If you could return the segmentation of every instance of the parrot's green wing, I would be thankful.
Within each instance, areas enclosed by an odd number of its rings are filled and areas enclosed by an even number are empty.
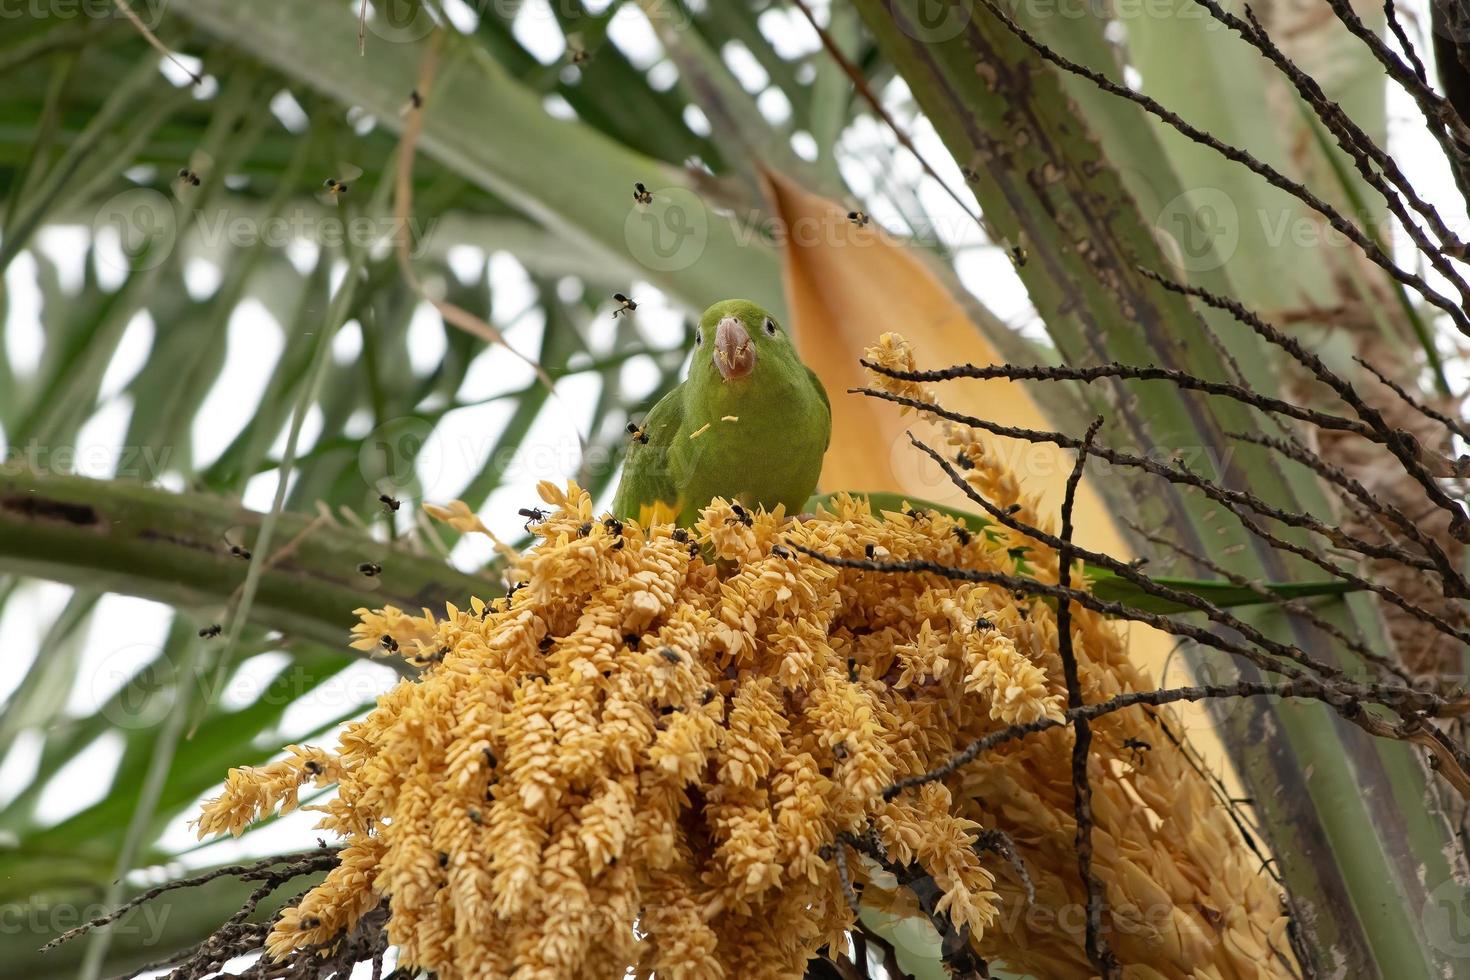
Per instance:
[[[831,415],[830,400],[824,386],[815,372],[809,367],[803,364],[802,366],[811,380],[812,386],[820,396],[829,419]],[[823,454],[830,445],[830,426],[827,431],[827,437],[822,447]]]
[[[641,436],[632,440],[625,459],[624,470],[613,504],[613,514],[619,518],[637,520],[643,507],[661,503],[670,505],[676,514],[680,506],[678,489],[688,478],[683,471],[683,455],[672,451],[682,425],[684,384],[680,384],[666,394],[648,414],[641,428]]]

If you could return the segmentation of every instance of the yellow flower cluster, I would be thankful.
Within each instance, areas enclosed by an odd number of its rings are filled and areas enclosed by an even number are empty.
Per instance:
[[[866,502],[839,496],[830,511],[800,520],[713,503],[693,531],[599,518],[581,488],[541,486],[553,513],[535,528],[541,540],[513,564],[513,596],[436,616],[362,610],[355,646],[381,653],[384,637],[425,672],[387,693],[330,754],[302,748],[268,767],[231,771],[224,793],[206,805],[200,832],[239,831],[278,805],[293,806],[299,782],[336,780],[338,795],[320,806],[323,828],[346,840],[341,865],[276,922],[268,953],[332,941],[382,902],[402,962],[431,970],[442,980],[649,976],[687,978],[795,977],[822,947],[840,955],[853,920],[832,846],[842,833],[871,834],[886,857],[926,883],[907,889],[855,848],[842,851],[864,905],[909,914],[924,887],[944,929],[1010,969],[1048,978],[1088,977],[1072,814],[1069,731],[1063,727],[1007,744],[948,778],[884,800],[883,789],[897,779],[931,770],[976,737],[1019,722],[1060,717],[1065,703],[1053,607],[997,586],[958,582],[933,574],[836,568],[796,549],[855,558],[874,555],[1013,573],[1015,548],[1030,547],[1031,572],[1055,576],[1032,542],[998,531],[981,535],[932,512],[871,514]],[[1133,978],[1291,976],[1279,900],[1202,777],[1162,729],[1168,713],[1139,707],[1097,720],[1092,763],[1097,875],[1106,887],[1108,939]],[[1145,686],[1109,623],[1080,610],[1073,624],[1088,702]],[[989,830],[1007,833],[1031,873],[1033,899],[1006,858],[982,846]],[[1005,482],[979,464],[974,475],[995,490]]]

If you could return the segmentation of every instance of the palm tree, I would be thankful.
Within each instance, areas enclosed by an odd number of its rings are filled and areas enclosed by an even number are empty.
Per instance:
[[[1162,365],[1174,378],[1008,381],[945,403],[1010,425],[1077,433],[1102,412],[1099,440],[1161,460],[1215,452],[1210,479],[1339,529],[1285,528],[1272,546],[1216,498],[1118,466],[1088,479],[1077,505],[1084,544],[1183,574],[1250,581],[1316,578],[1333,555],[1405,601],[1364,593],[1312,607],[1337,633],[1305,628],[1297,611],[1272,605],[1242,620],[1353,677],[1396,674],[1445,692],[1463,672],[1462,611],[1449,583],[1464,554],[1451,514],[1459,415],[1452,366],[1470,322],[1459,269],[1466,128],[1426,75],[1428,25],[1342,0],[1311,16],[1182,0],[1141,9],[969,2],[498,2],[81,4],[52,0],[5,12],[0,48],[5,345],[0,345],[0,616],[36,653],[8,687],[0,731],[0,902],[23,926],[0,930],[0,976],[112,975],[201,940],[239,909],[251,886],[229,877],[161,897],[109,931],[38,954],[46,939],[162,880],[312,842],[257,828],[236,845],[181,843],[179,829],[232,766],[266,763],[286,741],[320,740],[369,708],[390,670],[346,649],[354,608],[390,604],[411,610],[505,590],[495,554],[417,507],[458,498],[515,545],[538,479],[575,477],[605,501],[631,420],[676,384],[691,343],[686,319],[716,298],[745,294],[788,320],[833,393],[836,435],[823,486],[959,499],[952,489],[908,482],[917,455],[872,451],[903,432],[887,405],[837,392],[861,377],[856,358],[885,329],[904,331],[934,364]],[[1217,703],[1218,760],[1279,878],[1303,975],[1443,976],[1470,954],[1455,930],[1464,898],[1463,803],[1404,737],[1372,739],[1331,707],[1258,699]],[[1394,455],[1409,445],[1328,427],[1299,455],[1260,398],[1336,414],[1343,395],[1241,318],[1253,311],[1280,326],[1381,410],[1385,432],[1411,432],[1432,481]],[[887,229],[880,251],[792,233],[834,207]],[[1411,517],[1419,535],[1374,518],[1318,458]],[[1185,657],[1201,682],[1257,680],[1193,644]],[[1183,376],[1231,385],[1258,400],[1180,393]],[[1029,484],[1059,501],[1066,465]],[[938,970],[939,947],[889,970]],[[1139,650],[1172,646],[1136,633]]]

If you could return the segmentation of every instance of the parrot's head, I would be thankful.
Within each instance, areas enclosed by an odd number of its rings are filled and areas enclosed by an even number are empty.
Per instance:
[[[690,378],[710,383],[739,386],[758,377],[766,367],[797,360],[796,354],[786,334],[766,310],[747,300],[733,299],[716,303],[708,308],[700,319],[695,340],[695,354]]]

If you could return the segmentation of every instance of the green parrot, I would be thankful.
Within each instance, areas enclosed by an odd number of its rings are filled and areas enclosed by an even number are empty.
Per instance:
[[[784,504],[787,515],[799,514],[816,485],[831,432],[830,402],[820,380],[800,360],[788,335],[769,313],[751,301],[735,299],[715,303],[704,312],[698,325],[689,377],[657,402],[640,427],[630,425],[632,440],[613,505],[614,515],[643,522],[669,518],[690,527],[714,497],[722,497],[749,507],[773,508]]]

